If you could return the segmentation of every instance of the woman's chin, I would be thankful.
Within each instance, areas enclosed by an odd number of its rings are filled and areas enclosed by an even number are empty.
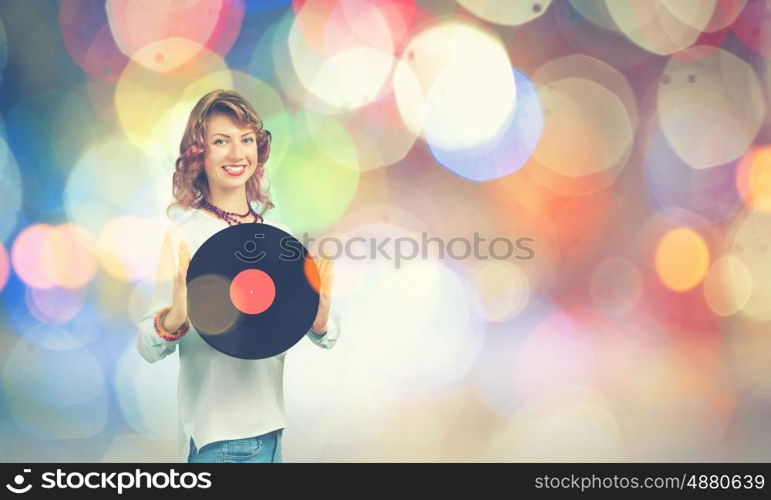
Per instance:
[[[220,178],[219,181],[221,188],[229,190],[229,189],[233,189],[240,188],[244,187],[247,182],[249,178],[246,174],[236,177],[228,177]]]

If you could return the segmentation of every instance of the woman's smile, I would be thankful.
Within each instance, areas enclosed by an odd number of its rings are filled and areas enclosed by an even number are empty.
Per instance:
[[[232,164],[230,165],[224,165],[222,168],[226,171],[227,175],[233,177],[237,177],[243,174],[246,170],[246,164]]]

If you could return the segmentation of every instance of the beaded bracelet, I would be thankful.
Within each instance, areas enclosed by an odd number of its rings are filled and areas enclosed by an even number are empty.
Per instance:
[[[171,307],[167,307],[159,311],[154,318],[154,327],[157,334],[163,339],[167,341],[173,341],[177,340],[183,336],[188,332],[190,325],[189,320],[185,321],[182,326],[173,333],[166,331],[163,325],[163,320],[168,312],[171,310]]]

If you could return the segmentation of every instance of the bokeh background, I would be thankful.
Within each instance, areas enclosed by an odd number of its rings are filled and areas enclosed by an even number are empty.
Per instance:
[[[303,339],[286,357],[285,392],[289,423],[284,436],[285,461],[771,461],[771,4],[770,0],[337,0],[135,0],[28,0],[0,4],[0,461],[176,461],[178,355],[148,365],[135,350],[136,327],[153,285],[176,155],[187,115],[200,95],[215,88],[234,88],[250,99],[275,137],[268,172],[277,220],[312,236],[455,239],[454,255],[465,254],[463,238],[533,238],[534,259],[441,256],[436,243],[425,257],[405,261],[337,259],[334,302],[342,314],[343,332],[337,347],[325,352]]]

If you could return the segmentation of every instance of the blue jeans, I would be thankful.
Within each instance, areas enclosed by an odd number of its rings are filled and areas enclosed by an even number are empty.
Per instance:
[[[240,439],[219,441],[207,444],[200,450],[196,448],[191,437],[190,443],[190,450],[187,463],[281,463],[282,459],[281,452],[281,438],[283,429],[278,429],[269,433],[253,437]]]

